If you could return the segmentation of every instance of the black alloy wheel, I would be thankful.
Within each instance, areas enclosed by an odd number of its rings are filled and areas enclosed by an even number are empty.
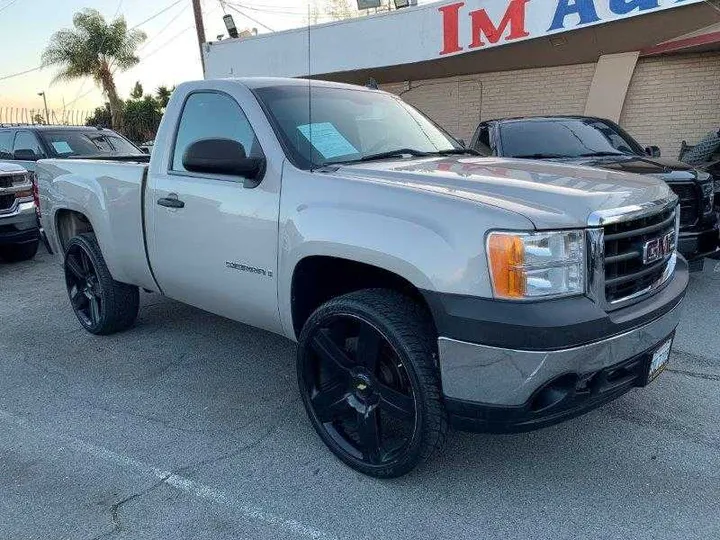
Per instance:
[[[65,259],[65,281],[72,306],[79,320],[86,328],[91,329],[99,326],[104,308],[103,291],[96,271],[89,254],[81,244],[74,244],[68,249]]]
[[[298,364],[298,377],[306,409],[315,428],[328,447],[342,460],[359,471],[369,475],[388,478],[405,474],[441,444],[445,431],[444,411],[440,402],[437,372],[432,363],[432,341],[426,338],[430,333],[407,299],[389,291],[368,290],[350,294],[330,302],[317,311],[306,326],[301,337]],[[398,326],[414,325],[417,331],[427,332],[414,338]],[[389,302],[400,310],[383,314]]]
[[[123,283],[114,280],[107,267],[94,233],[83,233],[69,240],[65,251],[64,266],[66,287],[74,313],[84,328],[93,334],[106,335],[124,330],[133,325],[139,311],[139,291],[137,287]]]

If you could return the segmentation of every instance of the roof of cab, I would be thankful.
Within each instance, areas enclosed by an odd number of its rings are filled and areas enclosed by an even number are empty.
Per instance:
[[[376,92],[380,91],[363,86],[337,82],[311,79],[301,78],[262,77],[261,77],[240,77],[236,78],[229,78],[213,79],[216,80],[234,82],[241,84],[251,89],[256,89],[277,86],[288,86],[307,87],[310,83],[314,87],[320,87],[343,88],[357,90],[364,90]],[[202,81],[193,81],[197,83]]]

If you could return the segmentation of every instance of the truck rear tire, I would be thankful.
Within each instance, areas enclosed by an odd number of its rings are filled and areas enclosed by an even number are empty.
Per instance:
[[[26,261],[34,258],[38,250],[39,244],[39,240],[27,243],[10,245],[3,248],[0,254],[5,261],[14,262]]]
[[[88,332],[99,335],[107,335],[125,330],[132,326],[137,316],[139,308],[139,291],[137,287],[116,281],[112,277],[106,265],[94,233],[83,233],[71,239],[66,247],[64,263],[66,285],[71,304],[76,316],[82,325]]]
[[[447,430],[447,417],[443,406],[439,372],[435,362],[437,346],[435,332],[429,316],[418,303],[393,290],[369,289],[347,294],[326,302],[310,316],[300,335],[297,362],[298,377],[301,395],[311,423],[325,444],[340,460],[361,473],[380,478],[390,478],[402,476],[430,457],[444,442]]]

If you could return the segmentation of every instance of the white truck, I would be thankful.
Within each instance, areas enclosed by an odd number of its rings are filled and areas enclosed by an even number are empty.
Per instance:
[[[661,180],[598,169],[511,159],[477,157],[423,115],[392,94],[348,85],[287,79],[227,79],[180,84],[169,103],[149,165],[137,160],[40,160],[38,167],[42,220],[55,253],[61,254],[70,302],[81,324],[93,334],[107,334],[131,328],[138,312],[140,288],[282,335],[298,343],[297,372],[300,390],[310,421],[330,450],[351,467],[378,478],[406,474],[442,444],[448,425],[484,433],[532,430],[576,416],[649,382],[666,366],[688,279],[687,264],[676,250],[679,216],[678,199]]]

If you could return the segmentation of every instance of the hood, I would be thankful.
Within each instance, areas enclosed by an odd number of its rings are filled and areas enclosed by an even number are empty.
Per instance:
[[[27,172],[25,168],[15,164],[3,162],[0,162],[0,174],[8,174],[6,173],[15,174],[23,173]]]
[[[660,177],[665,181],[693,181],[697,179],[697,172],[692,166],[676,160],[665,158],[654,158],[628,155],[630,156],[612,156],[569,158],[556,159],[552,161],[585,166],[601,168],[614,171],[645,175],[652,175]]]
[[[446,196],[456,197],[498,207],[518,213],[531,220],[538,229],[585,227],[593,211],[612,209],[668,198],[672,193],[665,183],[651,176],[643,176],[600,169],[537,161],[500,158],[453,157],[371,162],[339,166],[336,175],[387,183]]]

